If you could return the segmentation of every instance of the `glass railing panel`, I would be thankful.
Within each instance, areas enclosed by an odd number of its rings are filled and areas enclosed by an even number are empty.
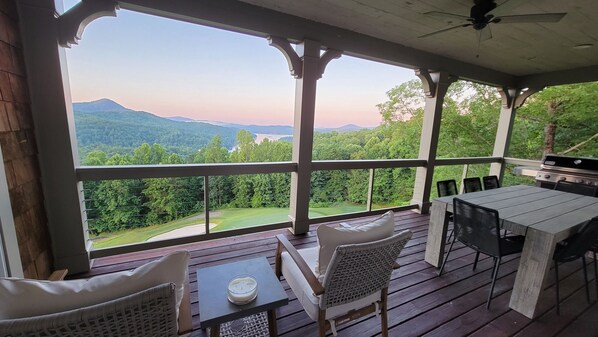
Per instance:
[[[524,185],[535,186],[535,177],[533,176],[522,175],[516,173],[515,168],[520,165],[511,164],[507,164],[505,168],[503,180],[503,186]],[[531,171],[530,169],[526,171]]]
[[[290,173],[275,173],[271,174],[262,174],[209,177],[209,188],[210,232],[219,232],[289,221]]]
[[[365,211],[367,208],[367,196],[369,176],[369,170],[361,169],[359,170],[325,170],[312,172],[311,183],[309,213],[309,218],[317,218],[327,216]]]
[[[412,198],[416,171],[416,168],[396,168],[392,169],[376,169],[374,173],[374,181],[372,193],[372,210],[400,206],[409,205]]]
[[[85,208],[89,236],[93,243],[92,249],[105,248],[185,236],[201,234],[205,233],[205,226],[203,180],[202,176],[184,178],[164,178],[88,181],[84,182]]]
[[[118,180],[88,181],[84,182],[85,208],[90,239],[93,243],[92,249],[97,249],[205,234],[238,229],[285,222],[289,220],[290,173],[223,176],[213,176],[208,178],[209,194],[209,228],[206,229],[206,218],[204,196],[204,177],[134,179]]]

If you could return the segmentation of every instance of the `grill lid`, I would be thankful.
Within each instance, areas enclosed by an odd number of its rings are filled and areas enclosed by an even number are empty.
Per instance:
[[[588,158],[572,157],[552,155],[547,155],[544,159],[542,163],[542,168],[545,169],[557,170],[562,169],[568,169],[588,171],[593,171],[598,172],[598,158]]]

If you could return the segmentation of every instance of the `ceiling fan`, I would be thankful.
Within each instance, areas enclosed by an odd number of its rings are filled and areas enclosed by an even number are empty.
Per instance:
[[[474,4],[470,11],[470,16],[466,16],[457,14],[435,11],[426,12],[424,15],[458,20],[463,23],[420,36],[418,38],[423,38],[464,27],[473,27],[478,33],[478,49],[480,42],[492,38],[492,35],[489,24],[526,23],[552,23],[560,21],[567,13],[550,13],[517,15],[502,15],[500,14],[522,4],[525,0],[506,0],[498,6],[494,0],[473,0]]]

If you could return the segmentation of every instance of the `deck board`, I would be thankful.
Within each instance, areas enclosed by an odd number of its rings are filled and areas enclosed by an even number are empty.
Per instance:
[[[556,315],[554,304],[554,277],[551,272],[547,286],[547,299],[540,309],[541,315],[533,321],[508,308],[509,301],[519,260],[519,255],[510,256],[503,259],[490,310],[486,310],[485,305],[491,279],[492,259],[482,256],[476,270],[471,270],[475,254],[470,248],[456,244],[442,276],[438,278],[436,269],[424,261],[429,216],[407,211],[395,214],[395,233],[409,228],[414,235],[403,251],[399,260],[401,268],[393,272],[389,289],[388,316],[391,336],[488,336],[493,337],[516,336],[537,337],[598,336],[594,323],[598,318],[598,306],[596,300],[593,266],[588,265],[592,304],[586,303],[583,278],[580,263],[568,263],[559,268],[561,276],[561,316]],[[285,229],[215,240],[103,258],[95,260],[91,272],[77,277],[87,277],[134,268],[169,252],[184,249],[189,250],[191,255],[189,270],[194,332],[191,337],[205,336],[205,332],[199,328],[196,269],[212,265],[264,256],[273,266],[276,243],[275,234],[285,234],[298,249],[317,245],[315,233],[316,225],[312,229],[307,235],[293,236]],[[316,326],[305,313],[286,282],[282,280],[282,284],[289,296],[289,304],[277,310],[278,329],[280,336],[292,337],[316,336]],[[339,336],[380,336],[380,321],[373,315],[345,325],[339,328]],[[353,224],[371,221],[371,217],[346,221]]]

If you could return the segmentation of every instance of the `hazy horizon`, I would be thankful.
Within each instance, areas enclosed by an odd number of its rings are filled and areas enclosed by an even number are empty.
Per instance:
[[[109,98],[132,110],[149,112],[162,117],[185,117],[197,120],[208,120],[229,123],[264,125],[293,125],[295,79],[290,75],[284,55],[269,45],[266,39],[119,9],[116,18],[106,17],[96,20],[87,26],[79,43],[66,50],[72,102],[87,102],[104,98]],[[382,119],[375,105],[386,101],[386,92],[395,86],[416,77],[412,70],[360,59],[344,55],[340,58],[329,63],[323,76],[318,82],[316,105],[315,127],[330,128],[351,124],[370,127],[379,125]],[[78,1],[65,0],[65,8],[69,8]]]

